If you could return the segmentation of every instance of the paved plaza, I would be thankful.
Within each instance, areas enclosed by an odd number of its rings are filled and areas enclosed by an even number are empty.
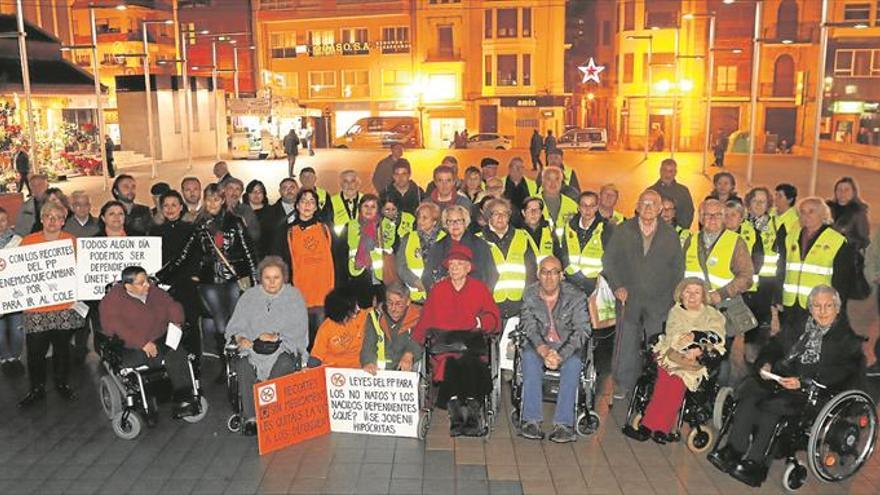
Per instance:
[[[596,351],[601,383],[598,411],[603,424],[596,434],[565,446],[516,438],[507,419],[507,392],[496,430],[488,440],[449,437],[446,415],[438,412],[426,441],[369,436],[333,434],[306,442],[266,456],[258,456],[256,440],[227,432],[225,425],[229,410],[223,386],[211,383],[220,366],[218,360],[206,359],[203,376],[210,409],[204,421],[193,425],[170,420],[170,407],[163,405],[159,425],[132,441],[117,440],[100,408],[97,392],[100,365],[95,355],[90,355],[85,365],[74,369],[71,382],[81,393],[78,401],[66,404],[49,388],[47,401],[27,411],[19,411],[14,403],[27,392],[27,378],[0,378],[0,494],[31,493],[144,493],[242,494],[259,493],[538,494],[781,493],[782,462],[775,463],[763,488],[755,491],[718,472],[700,455],[693,455],[682,442],[665,446],[631,441],[620,433],[626,406],[620,402],[609,410],[607,390],[610,341],[605,340]],[[661,155],[652,155],[648,163],[640,163],[641,154],[608,152],[566,158],[577,169],[584,189],[596,189],[601,183],[614,182],[622,189],[622,211],[630,211],[640,190],[655,180]],[[334,189],[336,171],[355,167],[368,185],[370,172],[382,152],[319,151],[317,157],[303,157],[297,166],[312,165],[319,169],[320,185]],[[772,184],[786,179],[805,189],[808,178],[808,163],[804,158],[767,156],[757,158],[755,183]],[[801,493],[880,493],[880,455],[875,455],[854,479],[835,485],[821,484],[811,477]],[[828,196],[835,178],[852,174],[862,183],[862,195],[869,203],[880,196],[880,174],[836,165],[823,164],[819,178],[819,194]],[[258,177],[267,184],[272,201],[277,197],[276,185],[287,169],[284,161],[253,162],[231,161],[231,173],[246,180]],[[682,154],[680,176],[698,199],[708,191],[709,181],[701,175],[698,154]],[[211,160],[196,160],[191,172],[184,163],[162,164],[160,178],[176,186],[185,174],[209,180]],[[423,184],[445,151],[419,151],[406,154],[413,161],[416,179]],[[95,209],[103,202],[100,178],[76,178],[59,185],[65,190],[84,189],[92,194]],[[859,302],[850,307],[855,326],[877,325],[873,302]],[[128,170],[137,177],[140,201],[146,201],[150,176],[147,166]],[[482,153],[466,151],[456,153],[463,165],[477,164]],[[744,158],[733,156],[731,170],[743,178]],[[522,151],[492,152],[503,162]],[[873,397],[878,397],[878,378],[869,383]]]

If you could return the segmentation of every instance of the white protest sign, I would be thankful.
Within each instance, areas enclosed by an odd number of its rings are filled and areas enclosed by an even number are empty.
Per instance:
[[[513,370],[514,345],[510,337],[511,332],[516,328],[519,323],[519,316],[508,318],[499,343],[500,356],[499,364],[501,369],[508,370]]]
[[[338,432],[407,437],[417,437],[420,412],[418,397],[419,374],[415,372],[389,371],[381,370],[374,376],[358,369],[326,368],[326,382],[331,431]]]
[[[98,237],[94,238],[81,238],[77,240],[77,263],[76,267],[78,299],[83,300],[100,300],[104,295],[106,285],[120,279],[122,270],[129,266],[141,266],[150,274],[157,272],[162,266],[161,237]]]
[[[32,245],[0,250],[0,314],[4,314],[51,305],[74,302],[76,298],[76,257],[73,240],[59,240]]]

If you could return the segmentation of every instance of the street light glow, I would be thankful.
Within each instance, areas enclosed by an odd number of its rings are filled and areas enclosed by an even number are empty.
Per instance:
[[[694,87],[694,83],[692,80],[688,79],[682,79],[679,83],[679,87],[680,91],[685,92],[690,92]]]

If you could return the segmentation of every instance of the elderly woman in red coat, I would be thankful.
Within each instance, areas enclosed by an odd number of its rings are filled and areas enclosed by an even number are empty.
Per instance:
[[[485,426],[481,424],[483,398],[492,391],[491,375],[485,362],[485,356],[479,356],[480,339],[474,339],[480,334],[497,334],[500,329],[500,313],[490,291],[482,282],[469,276],[472,266],[472,254],[469,248],[456,242],[450,249],[444,263],[450,275],[433,286],[428,296],[419,321],[412,334],[412,340],[423,346],[430,333],[435,333],[435,346],[438,340],[467,342],[470,352],[458,353],[443,353],[434,358],[434,382],[440,384],[436,403],[441,407],[446,407],[450,416],[452,436],[465,435],[482,435]]]

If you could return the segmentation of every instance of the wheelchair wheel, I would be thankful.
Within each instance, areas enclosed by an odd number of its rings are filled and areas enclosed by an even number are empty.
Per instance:
[[[227,423],[227,428],[230,432],[235,433],[240,432],[243,424],[242,417],[237,414],[233,414],[228,417]]]
[[[597,413],[593,411],[589,411],[579,415],[576,425],[576,430],[577,434],[584,437],[593,434],[598,430],[600,423],[600,419]]]
[[[516,407],[511,407],[509,414],[509,418],[510,424],[516,434],[518,434],[521,430],[520,415],[520,411],[515,408]]]
[[[127,412],[122,412],[116,415],[112,420],[112,425],[114,433],[120,438],[126,440],[132,440],[138,437],[142,428],[142,421],[139,415],[134,412],[131,411]]]
[[[824,482],[834,482],[846,479],[853,475],[868,461],[875,447],[878,422],[876,407],[870,396],[859,390],[850,390],[838,394],[825,404],[816,417],[810,430],[807,447],[807,463],[814,476]]]
[[[122,413],[122,394],[111,376],[105,375],[100,378],[99,392],[102,408],[108,418],[112,420],[113,418]]]
[[[800,489],[805,483],[807,475],[807,471],[806,467],[797,462],[788,462],[785,469],[782,479],[782,484],[784,489],[789,492],[794,492]]]
[[[203,396],[199,397],[200,405],[200,412],[196,415],[184,417],[183,420],[189,423],[196,423],[202,420],[207,415],[208,409],[208,403],[207,399]]]
[[[695,427],[690,430],[687,439],[687,446],[693,453],[698,454],[705,452],[711,447],[715,436],[714,431],[707,428]]]
[[[422,411],[419,417],[418,430],[417,434],[419,439],[424,440],[427,436],[429,430],[432,417],[431,411]]]
[[[712,415],[712,424],[717,431],[721,430],[732,409],[735,400],[733,396],[733,389],[730,387],[721,387],[716,396],[714,403]]]

